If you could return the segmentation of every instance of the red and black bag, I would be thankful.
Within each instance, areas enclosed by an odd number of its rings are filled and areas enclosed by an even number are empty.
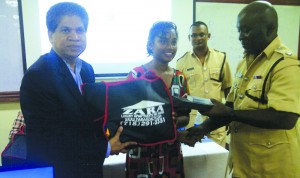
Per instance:
[[[1,154],[2,164],[4,166],[16,166],[25,165],[27,156],[26,140],[25,127],[26,126],[22,126],[19,131],[19,132],[13,135],[10,142],[5,148]]]
[[[104,82],[93,84],[86,84],[83,88],[83,94],[90,105],[104,112],[104,123],[105,129],[107,128],[111,136],[114,136],[119,126],[123,126],[123,131],[120,137],[121,142],[132,141],[136,141],[139,145],[148,146],[175,141],[176,137],[176,127],[172,117],[173,107],[172,97],[167,87],[161,78],[153,75],[148,76],[146,75],[136,79],[117,82]]]

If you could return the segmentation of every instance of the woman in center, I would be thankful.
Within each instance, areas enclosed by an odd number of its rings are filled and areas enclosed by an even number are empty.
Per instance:
[[[178,33],[176,25],[174,23],[166,21],[161,21],[154,23],[149,32],[147,44],[147,53],[152,57],[151,61],[141,66],[134,68],[129,74],[128,78],[131,79],[137,78],[143,75],[147,72],[150,72],[157,76],[161,77],[170,90],[171,94],[177,96],[183,96],[189,93],[188,92],[187,82],[183,73],[169,66],[169,62],[175,57],[177,50]],[[130,150],[129,151],[126,156],[126,177],[129,178],[184,178],[183,159],[179,138],[180,138],[180,131],[177,131],[177,140],[174,142],[145,147],[137,147]],[[185,113],[178,117],[176,117],[176,124],[177,128],[185,127],[189,121],[189,112],[185,110]]]

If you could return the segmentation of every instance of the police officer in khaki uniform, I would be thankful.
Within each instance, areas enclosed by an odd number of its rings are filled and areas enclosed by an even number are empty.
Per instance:
[[[300,143],[299,132],[300,122],[297,122],[300,114],[300,85],[299,81],[300,71],[300,63],[287,47],[284,46],[277,35],[278,25],[278,16],[273,6],[269,3],[265,1],[255,1],[244,7],[238,15],[237,22],[237,26],[239,33],[239,38],[245,50],[245,54],[243,59],[239,64],[235,76],[235,80],[232,88],[227,98],[226,106],[216,100],[212,100],[215,105],[207,114],[211,118],[198,127],[190,128],[188,138],[194,142],[205,133],[226,124],[230,123],[231,134],[229,167],[233,169],[232,177],[251,178],[255,177],[274,178],[300,178]]]
[[[232,83],[232,79],[231,72],[229,67],[228,60],[226,53],[220,52],[214,49],[208,47],[207,43],[211,35],[208,31],[207,25],[204,22],[198,21],[192,24],[190,28],[190,33],[188,37],[193,47],[193,51],[187,52],[179,59],[177,60],[176,67],[177,69],[185,74],[187,78],[188,84],[190,91],[190,95],[199,97],[208,98],[213,98],[219,101],[226,97],[230,90]],[[226,130],[225,126],[212,131],[207,136],[220,145],[224,147],[226,142]],[[194,127],[194,121],[197,114],[197,110],[193,110],[190,114],[190,122],[186,128]],[[202,115],[203,119],[207,119],[207,116]]]

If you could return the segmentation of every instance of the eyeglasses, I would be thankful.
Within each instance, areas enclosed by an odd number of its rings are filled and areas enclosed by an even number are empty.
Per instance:
[[[203,38],[208,36],[208,34],[202,33],[198,34],[194,33],[190,35],[192,39],[193,38],[197,38],[198,37]]]

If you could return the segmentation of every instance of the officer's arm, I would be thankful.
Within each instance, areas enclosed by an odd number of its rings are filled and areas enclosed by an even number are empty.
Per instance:
[[[271,108],[266,109],[248,110],[233,110],[226,102],[226,106],[220,102],[216,100],[212,99],[212,101],[214,104],[213,108],[208,112],[204,113],[206,115],[210,117],[210,119],[215,121],[221,123],[224,121],[235,121],[240,122],[251,125],[257,127],[269,129],[290,129],[294,127],[296,123],[299,116],[298,114],[289,112],[277,111],[275,109]]]
[[[269,109],[249,110],[240,110],[232,111],[231,114],[231,119],[232,121],[236,121],[248,124],[257,127],[269,129],[292,129],[295,125],[299,116],[298,114],[289,112],[277,111],[276,110],[272,108],[267,108]]]

